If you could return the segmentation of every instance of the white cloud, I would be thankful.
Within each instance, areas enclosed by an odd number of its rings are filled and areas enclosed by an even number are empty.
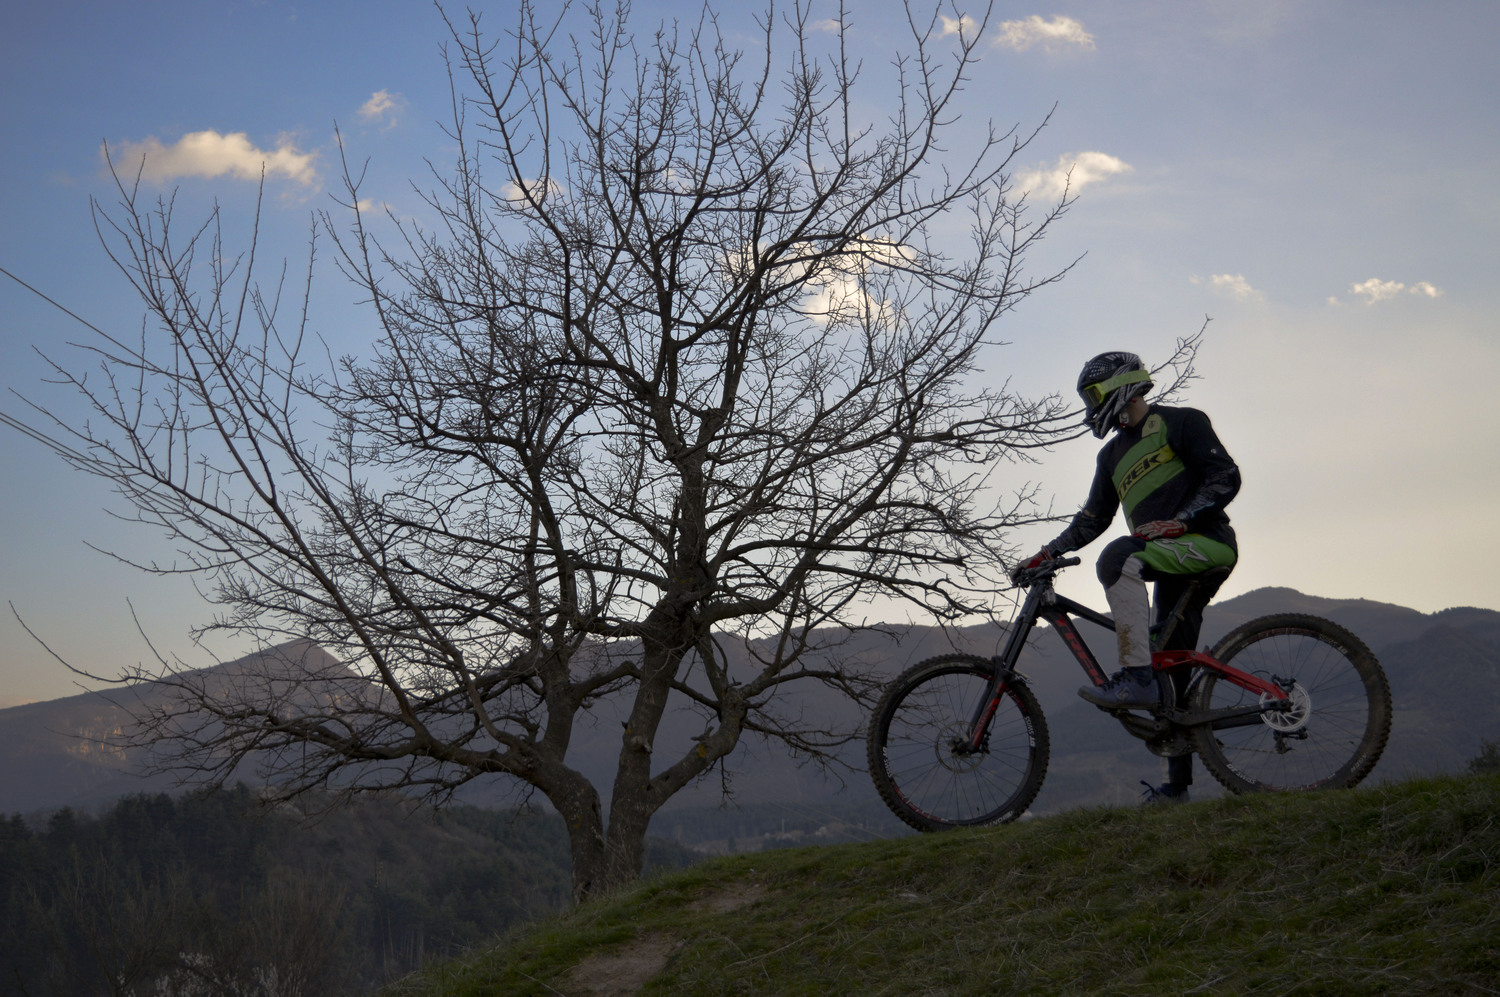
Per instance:
[[[1374,277],[1363,282],[1350,285],[1350,292],[1357,295],[1366,296],[1368,305],[1392,298],[1401,292],[1406,287],[1403,283],[1395,281],[1385,281]]]
[[[264,173],[267,178],[283,177],[306,186],[314,186],[319,182],[315,167],[316,154],[301,152],[289,136],[278,137],[276,149],[269,151],[256,147],[244,132],[224,134],[209,130],[189,133],[171,145],[165,145],[153,136],[139,142],[126,142],[110,152],[114,162],[125,173],[142,166],[142,177],[148,181],[165,182],[184,177],[214,178],[225,175],[241,180],[258,181]]]
[[[394,113],[402,108],[405,104],[404,98],[398,94],[394,95],[383,89],[374,92],[371,96],[358,110],[358,115],[369,122],[388,118],[387,125],[395,125]]]
[[[1210,276],[1209,283],[1213,289],[1227,295],[1237,301],[1264,301],[1264,294],[1255,288],[1240,274],[1215,274]],[[1199,277],[1193,276],[1189,281],[1195,285],[1203,283]]]
[[[508,201],[525,201],[529,193],[540,201],[549,196],[557,196],[563,193],[563,187],[551,178],[542,178],[529,180],[519,178],[513,181],[508,181],[501,186],[500,191],[501,197]]]
[[[868,322],[875,324],[888,323],[895,312],[889,302],[879,300],[864,289],[856,276],[837,275],[820,285],[819,289],[800,303],[801,311],[820,325],[828,325],[840,320],[857,326]]]
[[[916,261],[917,253],[913,248],[883,237],[861,239],[852,249],[833,261],[832,271],[817,285],[819,289],[801,303],[801,310],[818,323],[826,325],[838,321],[861,325],[867,322],[879,324],[888,323],[894,316],[895,310],[891,302],[879,299],[867,290],[870,281],[878,269],[906,267]]]
[[[979,27],[979,22],[972,17],[965,14],[955,19],[945,16],[940,16],[943,36],[958,35],[962,39],[971,39],[975,37]]]
[[[1081,23],[1070,17],[1059,15],[1046,22],[1040,15],[1032,15],[1022,20],[1003,21],[998,27],[995,44],[1021,51],[1039,44],[1048,52],[1054,52],[1065,46],[1074,46],[1091,51],[1095,48],[1093,36],[1085,31]]]
[[[1350,286],[1350,293],[1365,297],[1367,304],[1372,305],[1382,301],[1390,300],[1403,292],[1432,299],[1440,297],[1446,292],[1427,281],[1420,281],[1409,286],[1402,282],[1382,280],[1377,278],[1373,278]]]
[[[799,245],[776,267],[774,283],[784,286],[805,280],[806,293],[797,306],[801,313],[820,325],[842,322],[858,325],[868,322],[879,323],[891,321],[895,314],[895,306],[871,293],[871,288],[879,285],[882,270],[906,268],[915,263],[920,256],[914,248],[881,236],[873,236],[859,240],[843,253],[826,255],[814,245]],[[728,277],[739,282],[745,280],[758,260],[752,246],[747,246],[723,252],[722,260]],[[820,268],[818,275],[809,274],[813,264]]]
[[[1016,176],[1015,187],[1045,198],[1060,198],[1065,191],[1076,194],[1090,184],[1106,180],[1118,174],[1132,172],[1133,167],[1114,156],[1095,151],[1087,151],[1073,155],[1063,155],[1054,166],[1024,171]]]
[[[917,261],[917,254],[914,248],[882,236],[857,239],[855,246],[847,255],[859,261],[856,265],[863,270],[869,265],[888,267],[906,266]]]
[[[836,34],[841,30],[840,21],[833,19],[823,19],[813,23],[810,27],[814,30]]]

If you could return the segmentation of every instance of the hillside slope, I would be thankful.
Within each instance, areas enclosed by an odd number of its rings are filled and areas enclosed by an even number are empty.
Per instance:
[[[156,760],[149,750],[132,744],[133,714],[146,713],[171,701],[172,692],[149,683],[138,683],[0,710],[0,813],[47,811],[64,807],[100,808],[128,794],[181,790],[183,779],[176,774],[154,771]],[[294,641],[209,668],[181,673],[210,687],[221,684],[253,682],[266,687],[289,683],[289,674],[317,674],[348,684],[356,679],[323,649],[304,641]],[[253,782],[253,771],[246,770],[244,779]]]
[[[479,997],[483,995],[752,995],[1163,994],[1451,994],[1496,992],[1500,977],[1500,775],[1409,782],[1331,793],[1233,798],[1170,808],[1086,809],[998,828],[848,846],[769,853],[708,862],[520,932],[489,949],[384,990],[387,997]]]

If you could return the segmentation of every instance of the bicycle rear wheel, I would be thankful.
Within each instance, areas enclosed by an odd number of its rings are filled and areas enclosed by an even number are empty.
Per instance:
[[[1019,676],[1007,684],[980,751],[964,751],[971,721],[981,703],[995,669],[991,661],[972,655],[948,655],[922,661],[892,681],[876,707],[866,745],[871,776],[883,800],[900,819],[923,832],[1016,820],[1034,800],[1046,771],[1049,746],[1046,724],[1036,697]]]
[[[1329,621],[1304,614],[1279,614],[1252,620],[1225,636],[1211,653],[1220,662],[1290,687],[1291,711],[1268,714],[1240,726],[1195,728],[1195,746],[1207,769],[1232,792],[1342,788],[1356,785],[1375,767],[1388,739],[1392,709],[1388,681],[1372,651],[1350,631]],[[1194,710],[1216,710],[1257,705],[1260,697],[1207,670],[1196,679],[1191,694]]]

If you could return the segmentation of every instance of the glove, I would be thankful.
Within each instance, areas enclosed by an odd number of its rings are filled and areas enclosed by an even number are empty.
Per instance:
[[[1014,567],[1009,575],[1013,582],[1019,583],[1019,577],[1024,573],[1039,566],[1043,563],[1052,559],[1056,556],[1049,547],[1045,546],[1029,560]]]
[[[1181,536],[1187,532],[1186,524],[1178,519],[1152,521],[1140,525],[1134,531],[1134,535],[1150,541],[1173,538]]]

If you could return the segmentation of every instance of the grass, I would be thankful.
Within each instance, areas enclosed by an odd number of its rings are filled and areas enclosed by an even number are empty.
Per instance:
[[[762,853],[703,863],[515,932],[492,947],[407,980],[385,992],[391,997],[462,997],[640,992],[645,995],[743,995],[1190,994],[1500,994],[1500,775],[1482,775],[1315,794],[1238,797],[1161,809],[1088,809],[996,828],[852,845]]]

